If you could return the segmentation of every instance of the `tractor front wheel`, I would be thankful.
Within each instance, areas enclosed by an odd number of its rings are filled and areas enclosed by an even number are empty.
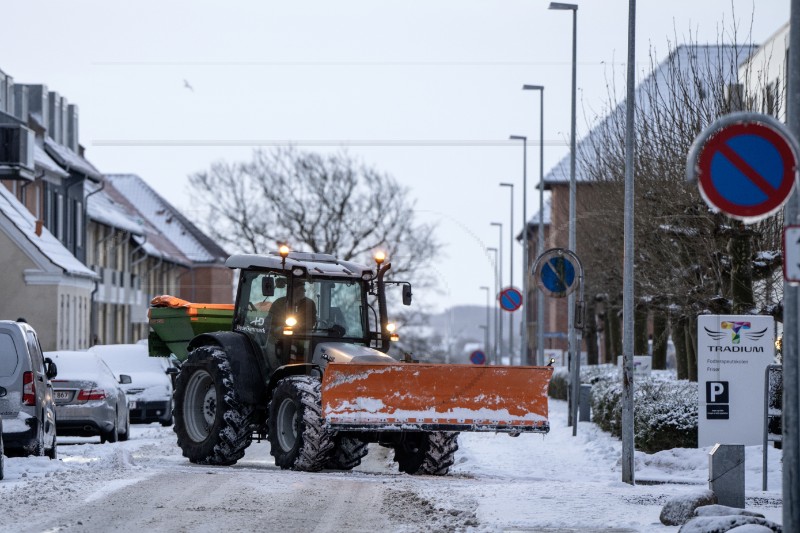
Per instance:
[[[455,453],[458,449],[457,437],[459,433],[443,432],[410,432],[404,434],[395,445],[394,461],[398,463],[398,468],[402,472],[414,475],[445,475],[454,462]]]

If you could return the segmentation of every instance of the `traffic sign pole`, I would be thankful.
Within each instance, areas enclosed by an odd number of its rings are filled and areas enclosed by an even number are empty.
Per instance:
[[[783,410],[783,526],[785,531],[794,532],[800,531],[800,487],[797,482],[800,477],[800,377],[799,369],[800,344],[798,319],[800,315],[800,300],[797,286],[784,282],[784,334],[782,346],[782,360],[784,368]],[[787,116],[790,133],[795,139],[800,138],[800,63],[795,55],[800,48],[800,0],[791,0],[791,7],[789,37],[789,49],[793,50],[792,60],[788,62]],[[796,187],[786,206],[784,213],[784,224],[800,225],[800,197]]]

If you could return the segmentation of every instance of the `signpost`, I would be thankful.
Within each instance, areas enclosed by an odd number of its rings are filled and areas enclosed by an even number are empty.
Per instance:
[[[772,117],[752,112],[740,112],[724,116],[713,123],[696,138],[687,158],[686,178],[690,181],[698,181],[700,192],[709,206],[730,216],[748,223],[756,222],[773,214],[782,207],[792,192],[795,182],[798,153],[793,138],[784,125]]]
[[[535,261],[532,272],[540,290],[550,297],[561,298],[565,297],[572,293],[576,288],[580,289],[579,297],[576,303],[574,311],[573,329],[569,334],[575,331],[582,332],[584,321],[583,281],[584,275],[582,264],[574,252],[563,248],[553,248],[542,253]],[[569,343],[569,363],[571,379],[570,391],[568,397],[569,405],[568,425],[573,426],[573,436],[577,436],[577,415],[580,384],[580,369],[581,339],[579,334],[575,343]]]

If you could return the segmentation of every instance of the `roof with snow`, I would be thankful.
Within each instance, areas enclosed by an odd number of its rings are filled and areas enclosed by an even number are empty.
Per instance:
[[[88,199],[86,208],[89,218],[95,221],[132,234],[135,240],[145,254],[178,264],[188,265],[192,262],[168,239],[154,226],[143,215],[109,180],[104,180],[103,186],[88,182],[84,182],[85,195]]]
[[[35,165],[45,171],[57,176],[64,178],[69,177],[69,173],[63,170],[46,152],[42,147],[37,144],[34,144],[34,157]]]
[[[206,235],[173,206],[152,189],[143,179],[136,175],[130,174],[111,174],[104,177],[156,230],[173,244],[177,250],[192,262],[201,263],[224,263],[229,254]]]
[[[0,227],[4,227],[11,231],[16,231],[20,237],[39,252],[54,265],[60,268],[66,273],[74,276],[85,277],[94,279],[98,277],[95,273],[84,265],[67,250],[62,243],[45,228],[41,227],[41,234],[36,236],[36,219],[6,187],[0,185]]]
[[[677,70],[694,79],[695,73],[690,69],[696,69],[697,79],[701,79],[702,73],[711,69],[716,73],[719,68],[727,84],[738,80],[738,66],[757,48],[753,45],[693,45],[679,45],[635,88],[636,113],[648,113],[646,95],[655,85],[666,86],[671,74]],[[619,114],[624,115],[626,111],[626,102],[624,98],[616,107],[594,126],[586,136],[578,141],[576,148],[577,157],[575,175],[577,182],[588,181],[589,177],[583,174],[580,162],[581,158],[591,158],[596,152],[595,144],[599,139],[603,126]],[[568,153],[544,177],[545,188],[549,190],[553,185],[568,183],[570,178],[570,154]],[[672,96],[669,91],[659,91],[664,98]],[[704,88],[694,86],[689,89],[699,92]],[[701,97],[700,93],[688,96]]]
[[[89,178],[99,182],[102,178],[101,173],[87,160],[67,147],[62,145],[47,137],[45,139],[45,148],[48,154],[54,158],[58,164],[67,170],[73,170]]]

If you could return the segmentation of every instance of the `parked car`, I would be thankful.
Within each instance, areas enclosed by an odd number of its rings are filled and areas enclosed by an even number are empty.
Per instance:
[[[27,323],[18,321],[0,320],[0,416],[3,420],[3,438],[6,456],[27,455],[46,455],[52,459],[57,457],[56,418],[53,390],[50,380],[56,375],[57,369],[55,364],[43,355],[35,330]]]
[[[2,428],[2,417],[0,417],[0,480],[4,479],[4,462],[5,460],[3,447]]]
[[[140,344],[96,345],[88,350],[99,355],[115,373],[123,373],[131,377],[131,383],[122,385],[127,395],[132,423],[145,423],[158,422],[165,426],[172,425],[172,397],[173,389],[170,374],[172,366],[166,357],[149,357],[147,343]]]
[[[128,439],[130,427],[129,411],[126,396],[121,384],[130,382],[131,378],[127,375],[116,376],[108,366],[97,354],[87,351],[59,351],[46,353],[58,364],[59,376],[53,382],[58,431],[61,436],[100,436],[101,443]]]

